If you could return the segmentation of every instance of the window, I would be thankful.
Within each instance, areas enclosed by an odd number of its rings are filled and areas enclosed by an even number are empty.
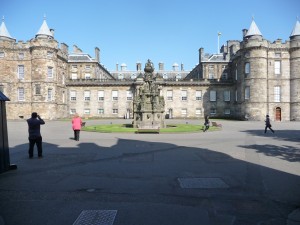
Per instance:
[[[281,74],[281,61],[275,61],[274,63],[275,75],[277,75]]]
[[[214,72],[215,74],[214,69],[214,65],[209,65],[209,70],[208,71],[209,75],[208,79],[215,79],[215,75]]]
[[[216,101],[216,91],[212,90],[210,92],[210,101]]]
[[[40,95],[41,93],[41,85],[40,84],[36,84],[35,87],[35,93],[36,95]]]
[[[48,90],[47,99],[48,101],[52,101],[53,99],[53,91],[50,87]]]
[[[91,77],[90,73],[85,73],[85,79],[91,79]]]
[[[118,79],[121,79],[119,80],[124,79],[124,75],[123,74],[119,74],[118,77]]]
[[[72,70],[77,70],[77,65],[72,65]]]
[[[18,65],[18,79],[24,79],[24,65]]]
[[[102,90],[100,91],[98,91],[98,101],[104,101],[104,91]]]
[[[202,99],[202,91],[200,90],[197,91],[196,89],[196,100],[201,101]]]
[[[181,74],[177,74],[176,77],[176,79],[181,79],[182,78]]]
[[[19,59],[22,60],[24,59],[24,53],[19,53],[18,56]]]
[[[163,75],[163,79],[168,79],[168,76],[165,72]]]
[[[72,101],[76,101],[76,91],[70,91],[70,100]]]
[[[4,58],[5,54],[4,52],[0,52],[0,58]]]
[[[112,100],[114,101],[118,101],[118,91],[112,91]]]
[[[132,91],[128,90],[127,93],[127,101],[131,101],[133,99],[133,95]]]
[[[48,67],[47,70],[47,77],[49,78],[53,78],[53,67]]]
[[[235,80],[239,79],[238,78],[238,71],[236,67],[235,72]]]
[[[86,65],[85,68],[86,70],[90,70],[91,69],[91,65]]]
[[[235,92],[235,101],[238,101],[238,93],[236,89]]]
[[[98,110],[98,114],[99,114],[103,115],[104,113],[104,109],[103,108],[99,108]]]
[[[187,115],[187,109],[181,109],[181,115],[184,117],[188,116]]]
[[[53,52],[49,51],[47,51],[47,58],[52,58],[53,56]]]
[[[4,92],[4,86],[2,85],[0,85],[0,90],[3,94]]]
[[[221,79],[226,80],[228,79],[228,77],[226,65],[222,65],[222,75]]]
[[[251,63],[247,62],[245,64],[245,74],[246,76],[250,74],[250,64]]]
[[[230,113],[230,109],[224,109],[224,114],[229,115]]]
[[[167,100],[172,101],[173,99],[173,91],[171,90],[167,90]]]
[[[90,109],[86,108],[85,110],[84,108],[84,115],[90,115]]]
[[[245,99],[250,99],[250,88],[251,87],[247,86],[245,88]]]
[[[183,101],[187,101],[187,91],[186,90],[182,90],[181,93],[181,100]]]
[[[71,75],[71,79],[74,80],[78,79],[77,78],[77,73],[72,73]]]
[[[90,91],[84,91],[84,101],[90,101]]]
[[[224,101],[229,102],[230,100],[230,91],[224,91]]]
[[[112,111],[113,114],[118,114],[118,109],[113,109],[113,113]]]
[[[216,113],[216,108],[211,108],[210,110],[210,114],[213,115],[217,114]]]
[[[279,86],[275,86],[274,89],[274,102],[280,102],[281,100],[281,87]]]
[[[73,114],[71,115],[76,114],[76,109],[70,109],[70,114]]]
[[[196,115],[197,116],[203,115],[202,114],[202,109],[200,108],[196,108],[196,113],[195,111]]]
[[[22,87],[20,88],[18,88],[18,101],[24,101],[25,99],[25,95],[24,88]]]
[[[275,53],[275,58],[281,58],[281,53]]]

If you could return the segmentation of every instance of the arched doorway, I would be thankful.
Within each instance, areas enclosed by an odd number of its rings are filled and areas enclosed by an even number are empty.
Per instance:
[[[276,108],[275,116],[275,120],[277,121],[281,121],[281,108],[279,107]]]

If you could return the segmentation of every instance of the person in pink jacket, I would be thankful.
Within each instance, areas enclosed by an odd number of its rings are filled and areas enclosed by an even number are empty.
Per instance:
[[[73,118],[72,121],[72,128],[74,131],[74,140],[79,141],[79,136],[82,125],[82,120],[77,113],[76,113]]]

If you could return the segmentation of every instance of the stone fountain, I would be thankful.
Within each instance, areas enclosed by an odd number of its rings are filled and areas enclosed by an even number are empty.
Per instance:
[[[164,114],[165,110],[165,103],[164,98],[161,94],[161,87],[155,82],[155,78],[153,74],[154,68],[153,64],[149,59],[145,66],[144,71],[144,75],[142,84],[137,88],[134,98],[133,105],[134,116],[133,127],[140,129],[145,129],[152,130],[150,129],[158,130],[161,128],[165,128],[165,118]]]

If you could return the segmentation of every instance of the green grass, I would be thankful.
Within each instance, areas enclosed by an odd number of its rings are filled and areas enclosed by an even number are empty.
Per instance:
[[[137,130],[137,128],[133,128],[131,124],[110,124],[106,125],[94,125],[86,126],[81,129],[84,131],[94,132],[107,133],[135,133]],[[165,127],[160,129],[160,133],[175,133],[196,132],[202,132],[203,130],[203,125],[182,124],[176,124],[172,125],[167,125],[166,129]],[[216,127],[209,127],[211,128],[207,131],[213,131],[220,130],[220,128]]]

